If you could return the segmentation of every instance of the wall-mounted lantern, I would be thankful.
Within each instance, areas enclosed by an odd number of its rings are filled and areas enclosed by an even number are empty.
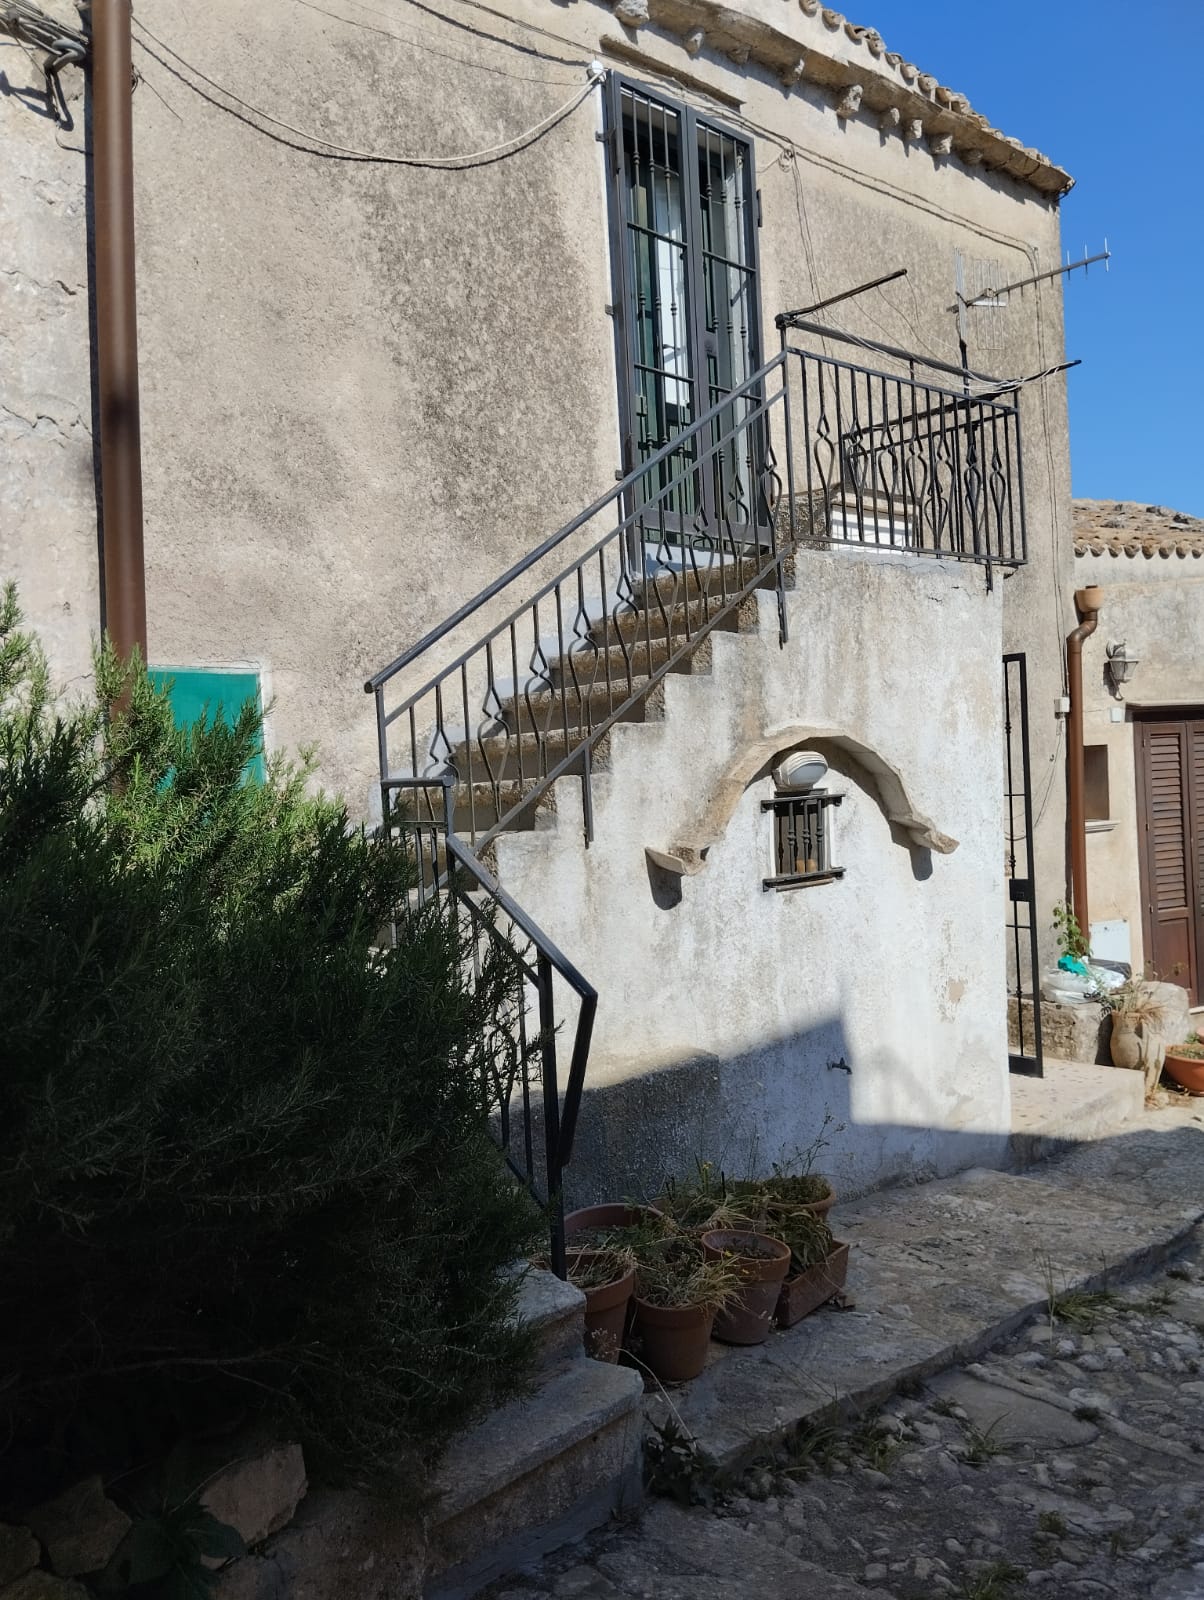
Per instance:
[[[1130,652],[1126,641],[1108,643],[1106,650],[1106,668],[1114,687],[1119,690],[1122,685],[1130,681],[1140,659]]]

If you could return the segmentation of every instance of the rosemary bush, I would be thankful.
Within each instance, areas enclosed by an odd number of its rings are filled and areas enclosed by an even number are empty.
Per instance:
[[[99,657],[95,703],[55,707],[39,643],[23,630],[11,587],[0,606],[0,1500],[43,1494],[82,1473],[149,1461],[183,1434],[254,1419],[301,1437],[312,1465],[341,1480],[397,1479],[481,1408],[523,1383],[530,1342],[509,1323],[515,1285],[500,1269],[530,1246],[539,1224],[488,1140],[480,1099],[493,1018],[514,999],[491,967],[468,986],[455,922],[433,907],[411,922],[397,949],[375,948],[407,882],[404,856],[351,827],[341,803],[309,792],[307,767],[275,762],[264,785],[242,781],[261,734],[257,712],[180,731],[143,670]],[[107,720],[102,708],[120,698],[125,709]]]

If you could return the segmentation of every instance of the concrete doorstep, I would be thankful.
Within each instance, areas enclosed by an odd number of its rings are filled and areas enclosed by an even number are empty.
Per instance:
[[[801,1426],[874,1407],[900,1387],[981,1355],[1047,1310],[1050,1295],[1094,1289],[1146,1272],[1181,1248],[1204,1215],[1204,1128],[1179,1114],[1147,1117],[1131,1131],[1076,1147],[1029,1176],[974,1169],[949,1180],[880,1192],[832,1213],[837,1237],[852,1243],[847,1309],[825,1308],[759,1347],[740,1349],[713,1344],[710,1365],[693,1383],[646,1395],[645,1412],[654,1429],[673,1423],[692,1437],[701,1453],[723,1469],[746,1464]]]

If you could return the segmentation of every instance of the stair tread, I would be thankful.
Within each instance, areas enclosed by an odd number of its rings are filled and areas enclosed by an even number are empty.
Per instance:
[[[455,1439],[441,1462],[436,1483],[439,1523],[448,1521],[494,1494],[514,1486],[519,1479],[613,1423],[642,1410],[643,1382],[638,1371],[593,1360],[584,1353],[545,1375],[532,1394],[507,1404]]]
[[[513,1271],[521,1278],[514,1314],[515,1320],[532,1328],[539,1339],[541,1368],[546,1369],[580,1353],[583,1348],[585,1296],[578,1288],[560,1279],[548,1269],[520,1262]]]

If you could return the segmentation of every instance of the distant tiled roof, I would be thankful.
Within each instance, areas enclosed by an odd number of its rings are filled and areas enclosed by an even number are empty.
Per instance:
[[[1073,502],[1075,555],[1143,556],[1148,557],[1204,557],[1204,520],[1162,506],[1086,499],[1078,499]]]

